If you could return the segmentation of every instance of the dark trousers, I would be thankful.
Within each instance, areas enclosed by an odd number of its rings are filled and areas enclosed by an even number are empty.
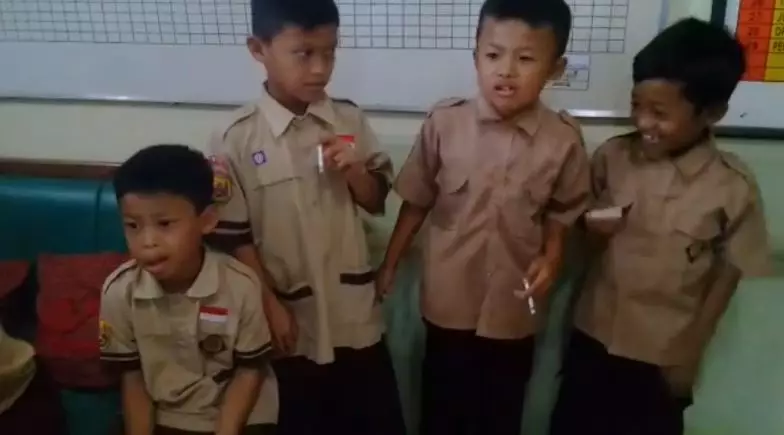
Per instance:
[[[498,340],[479,337],[472,331],[444,329],[426,322],[426,348],[423,366],[422,417],[420,435],[520,435],[522,413],[527,384],[531,373],[534,344],[534,338],[515,340]]]
[[[280,408],[277,435],[337,434],[342,435],[402,435],[406,432],[395,375],[389,351],[383,341],[364,349],[336,348],[335,362],[323,366],[302,357],[287,358],[276,360],[273,364],[279,383]]]
[[[39,364],[37,373],[25,391],[14,403],[10,408],[0,415],[0,432],[4,435],[63,435],[67,432],[65,414],[61,404],[57,386]]]
[[[658,366],[611,355],[606,350],[602,344],[585,334],[576,330],[572,334],[563,364],[561,392],[551,421],[551,435],[681,435],[683,431],[683,412],[691,403],[691,397],[679,398],[673,396]]]

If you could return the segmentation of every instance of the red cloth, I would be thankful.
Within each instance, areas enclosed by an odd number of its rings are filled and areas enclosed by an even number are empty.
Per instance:
[[[37,307],[39,325],[35,345],[36,351],[55,380],[62,385],[74,388],[100,388],[115,385],[116,379],[103,370],[100,360],[99,337],[99,315],[102,286],[107,277],[127,259],[126,254],[114,253],[72,255],[40,255],[38,262],[38,277],[39,289]]]

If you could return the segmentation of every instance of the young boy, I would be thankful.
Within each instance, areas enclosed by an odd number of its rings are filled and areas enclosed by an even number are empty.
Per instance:
[[[212,240],[255,270],[264,284],[263,295],[275,349],[282,357],[273,364],[280,381],[281,411],[278,430],[282,435],[323,433],[397,435],[405,431],[391,359],[382,337],[384,327],[373,284],[374,278],[360,212],[383,213],[392,168],[387,156],[376,151],[377,141],[360,109],[348,101],[331,99],[324,93],[333,69],[338,37],[339,14],[334,0],[256,0],[251,3],[253,34],[248,40],[249,53],[265,67],[267,77],[260,100],[235,111],[228,126],[218,131],[212,143],[218,200],[222,203],[219,222]]]
[[[475,60],[481,94],[472,100],[454,99],[439,103],[425,121],[419,137],[394,186],[404,201],[377,282],[380,295],[390,292],[394,270],[428,215],[431,221],[425,233],[424,268],[421,302],[427,332],[423,379],[421,433],[429,435],[448,434],[518,435],[527,381],[531,371],[534,338],[549,288],[558,273],[566,231],[584,211],[590,197],[589,165],[578,126],[570,117],[553,112],[540,102],[540,93],[548,81],[562,76],[565,66],[564,53],[570,32],[571,12],[564,1],[487,0],[480,12]]]
[[[106,280],[101,304],[100,341],[102,360],[122,373],[121,384],[126,434],[234,434],[272,434],[277,414],[277,393],[274,377],[268,364],[271,347],[270,338],[262,308],[260,283],[252,270],[229,256],[206,250],[202,243],[203,236],[212,230],[217,220],[212,204],[213,176],[209,163],[201,153],[180,145],[158,145],[141,150],[124,163],[115,173],[114,186],[124,224],[127,243],[132,260],[119,268]]]
[[[680,434],[683,430],[683,410],[690,404],[691,386],[703,351],[740,278],[760,274],[768,269],[769,251],[761,198],[752,172],[734,155],[717,149],[712,133],[713,126],[726,114],[729,100],[745,70],[743,48],[724,28],[690,18],[668,27],[635,57],[633,69],[632,116],[637,132],[611,139],[597,150],[593,158],[593,184],[598,208],[621,207],[617,217],[596,218],[593,212],[586,214],[586,227],[603,242],[594,253],[576,310],[576,328],[564,362],[562,392],[552,421],[553,434]]]

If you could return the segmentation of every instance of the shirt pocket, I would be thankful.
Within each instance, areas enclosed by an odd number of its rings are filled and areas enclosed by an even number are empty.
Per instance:
[[[270,189],[275,187],[279,187],[289,181],[299,178],[299,176],[290,165],[282,163],[275,165],[267,163],[255,168],[254,176],[250,179],[254,190]]]
[[[341,323],[356,324],[365,324],[371,322],[373,318],[373,312],[376,304],[375,283],[375,271],[369,266],[364,267],[347,268],[340,274],[339,293],[335,299],[335,303]]]
[[[467,172],[456,169],[442,169],[436,177],[436,182],[439,191],[431,212],[431,220],[434,226],[444,229],[455,229],[461,220],[468,201],[468,197],[469,181]]]
[[[672,244],[674,249],[672,253],[673,267],[680,276],[680,285],[683,291],[697,295],[701,293],[707,286],[711,270],[715,265],[722,247],[722,232],[718,220],[705,215],[697,216],[684,215],[675,221]]]

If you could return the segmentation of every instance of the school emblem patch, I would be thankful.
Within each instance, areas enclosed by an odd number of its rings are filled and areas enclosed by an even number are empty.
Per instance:
[[[200,349],[207,355],[214,355],[223,351],[227,348],[223,339],[220,335],[212,334],[204,338],[199,344]]]
[[[110,342],[112,333],[111,331],[111,327],[105,320],[99,320],[99,347],[103,350],[107,348]]]
[[[216,156],[212,156],[209,158],[213,172],[213,201],[220,203],[226,203],[231,197],[232,185],[228,163],[224,158]]]

